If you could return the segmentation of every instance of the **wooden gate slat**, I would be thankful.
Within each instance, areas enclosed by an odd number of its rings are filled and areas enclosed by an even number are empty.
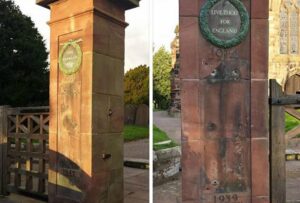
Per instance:
[[[285,107],[285,111],[290,115],[299,120],[300,120],[300,112],[299,112],[295,109],[291,107]]]
[[[46,184],[48,180],[48,173],[46,170],[46,164],[48,163],[49,157],[46,143],[48,142],[49,136],[48,132],[49,122],[49,112],[45,112],[46,108],[40,108],[41,112],[38,112],[39,108],[29,109],[31,108],[12,108],[7,118],[11,124],[8,127],[7,137],[10,141],[7,151],[7,158],[10,162],[7,167],[7,175],[8,179],[14,178],[7,187],[10,192],[21,192],[47,198],[46,188]],[[33,113],[23,113],[31,111],[32,109]],[[38,180],[36,185],[36,181],[34,179]]]
[[[284,138],[285,132],[284,133],[285,125],[285,113],[284,106],[276,105],[271,105],[270,118],[270,139],[271,146],[270,144],[271,160],[271,172],[270,170],[271,178],[271,193],[272,203],[282,203],[286,201],[286,179],[285,156],[285,136]],[[274,80],[270,80],[270,97],[275,99],[283,96],[282,87]]]
[[[286,144],[288,141],[289,140],[296,136],[300,134],[300,126],[298,126],[294,128],[289,131],[285,134]]]

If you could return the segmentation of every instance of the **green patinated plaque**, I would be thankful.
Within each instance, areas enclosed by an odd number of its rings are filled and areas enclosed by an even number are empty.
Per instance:
[[[246,37],[248,33],[249,29],[249,16],[247,10],[243,4],[240,0],[208,0],[201,9],[200,14],[200,28],[201,32],[206,39],[214,45],[221,48],[230,48],[235,46],[241,43]]]
[[[82,61],[82,52],[80,47],[77,41],[72,40],[65,43],[62,48],[59,55],[59,65],[60,69],[64,74],[69,75],[76,73],[79,69],[81,65]]]

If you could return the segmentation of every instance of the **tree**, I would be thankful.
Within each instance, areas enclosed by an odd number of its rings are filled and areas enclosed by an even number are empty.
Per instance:
[[[30,17],[23,15],[18,7],[10,0],[0,0],[0,69],[0,105],[24,106],[35,105],[48,105],[49,85],[49,77],[48,64],[47,60],[48,56],[43,39],[32,21]]]
[[[141,65],[137,67],[126,72],[124,80],[125,92],[125,103],[128,104],[145,104],[149,105],[149,68],[145,65]]]
[[[172,58],[170,53],[166,51],[165,47],[161,47],[154,55],[153,60],[153,87],[153,98],[157,108],[165,109],[169,108],[168,107],[170,96],[171,87],[170,80],[170,72],[172,68]]]

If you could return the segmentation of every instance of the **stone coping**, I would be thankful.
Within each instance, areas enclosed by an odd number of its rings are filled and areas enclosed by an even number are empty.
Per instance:
[[[180,171],[181,165],[181,149],[179,146],[175,147],[160,150],[156,151],[153,151],[153,169],[154,167],[153,176],[153,182],[155,186],[159,185],[174,179],[177,178]]]
[[[130,158],[124,158],[124,166],[132,168],[143,169],[149,169],[149,160],[144,159]]]
[[[139,6],[139,4],[140,0],[111,0],[117,3],[122,5],[127,11],[127,9],[131,9]],[[54,2],[59,1],[57,0],[36,0],[36,4],[37,4],[43,7],[48,8],[49,8],[49,4],[50,4]]]

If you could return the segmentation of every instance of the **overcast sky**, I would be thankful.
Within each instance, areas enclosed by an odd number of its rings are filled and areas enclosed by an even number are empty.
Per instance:
[[[154,46],[154,51],[158,50],[160,46],[164,46],[168,49],[170,49],[170,44],[175,36],[174,32],[175,28],[178,23],[178,0],[145,0],[141,0],[140,7],[130,10],[126,12],[126,20],[130,25],[126,28],[125,53],[125,70],[135,67],[142,64],[145,64],[149,65],[149,48],[150,44]],[[47,22],[50,18],[50,14],[49,10],[36,5],[34,0],[14,0],[24,14],[31,17],[39,31],[46,41],[47,48],[49,49],[49,43],[50,31]],[[153,19],[151,23],[150,19],[150,14],[149,7],[150,1],[153,3]],[[153,35],[153,41],[151,44],[149,40],[150,35],[149,24],[152,23],[153,29],[152,33]]]
[[[126,20],[130,25],[126,29],[126,36],[125,45],[126,43],[125,52],[125,70],[135,67],[142,64],[146,64],[149,65],[149,48],[150,44],[149,37],[150,32],[149,27],[150,22],[149,15],[150,17],[149,4],[150,0],[142,0],[139,8],[133,9],[126,12]],[[24,14],[31,17],[39,31],[42,35],[46,41],[46,45],[49,50],[49,44],[50,32],[49,27],[47,24],[50,18],[50,14],[49,10],[42,7],[36,5],[35,2],[37,0],[14,0]]]
[[[180,0],[152,0],[153,2],[153,41],[154,50],[157,51],[161,46],[165,46],[169,51],[171,41],[173,40],[175,36],[174,32],[179,20],[179,10],[178,1]]]

